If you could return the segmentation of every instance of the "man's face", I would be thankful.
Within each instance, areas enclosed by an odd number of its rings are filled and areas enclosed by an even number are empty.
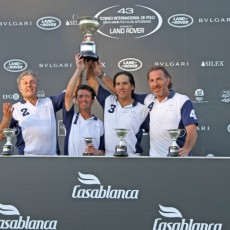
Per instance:
[[[80,89],[77,94],[76,101],[77,105],[78,104],[80,112],[81,111],[90,111],[91,109],[91,107],[94,101],[92,97],[92,95],[90,91],[84,89]]]
[[[22,95],[22,96],[24,99],[31,98],[37,98],[38,84],[36,78],[31,75],[26,75],[21,78],[21,79],[18,86],[19,90]]]
[[[118,99],[129,99],[131,98],[131,94],[134,89],[134,87],[130,82],[128,76],[127,76],[123,74],[122,74],[118,76],[117,76],[115,84],[115,91],[117,95]]]
[[[164,75],[163,71],[161,70],[155,70],[149,73],[149,79],[148,77],[149,83],[150,89],[151,89],[153,93],[157,98],[160,101],[165,100],[163,99],[169,95],[169,91],[168,86],[170,82],[170,79]]]

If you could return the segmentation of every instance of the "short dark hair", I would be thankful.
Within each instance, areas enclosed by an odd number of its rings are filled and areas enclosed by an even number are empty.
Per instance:
[[[81,90],[86,90],[90,92],[92,97],[92,99],[94,99],[96,95],[94,89],[88,85],[83,85],[85,84],[81,85],[77,88],[75,92],[75,96],[77,97],[78,91]]]
[[[113,82],[114,87],[116,83],[116,78],[120,75],[126,75],[128,77],[130,84],[134,86],[135,89],[135,82],[134,77],[130,72],[126,71],[121,71],[119,72],[118,72],[114,75]],[[133,89],[131,95],[133,98],[134,91]]]
[[[150,67],[148,72],[147,73],[147,79],[149,79],[149,75],[152,71],[156,71],[160,70],[164,73],[165,77],[169,78],[170,80],[170,84],[169,82],[168,88],[171,89],[173,85],[172,82],[172,78],[168,71],[167,70],[164,66],[154,66]]]

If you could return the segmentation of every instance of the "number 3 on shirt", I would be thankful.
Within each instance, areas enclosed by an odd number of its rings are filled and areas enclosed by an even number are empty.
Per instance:
[[[111,108],[107,111],[110,113],[114,113],[116,106],[116,105],[111,104],[110,107]]]

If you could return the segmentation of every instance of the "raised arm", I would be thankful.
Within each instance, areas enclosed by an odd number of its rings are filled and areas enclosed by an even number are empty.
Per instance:
[[[105,85],[107,89],[111,91],[113,93],[115,93],[114,89],[113,80],[103,71],[103,67],[101,62],[99,60],[98,62],[94,62],[93,64],[95,75],[102,80],[103,84]]]
[[[5,128],[8,128],[11,120],[12,118],[12,105],[9,103],[3,103],[3,116],[0,126],[0,140],[2,140],[6,137],[4,137],[1,130]]]
[[[69,82],[66,89],[65,100],[65,106],[67,111],[69,111],[73,105],[73,99],[76,89],[81,85],[82,79],[82,74],[85,69],[85,64],[83,58],[78,54],[79,55],[75,55],[75,57],[76,69]]]
[[[99,83],[96,77],[96,75],[94,69],[93,64],[94,63],[90,62],[86,64],[86,79],[88,83],[89,86],[93,88],[96,94],[97,96],[98,94],[98,89],[100,84]]]

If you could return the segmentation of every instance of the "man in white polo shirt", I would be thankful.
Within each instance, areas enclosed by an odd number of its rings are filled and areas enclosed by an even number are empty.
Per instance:
[[[179,147],[179,156],[190,156],[192,150],[196,143],[197,137],[197,131],[198,119],[197,119],[194,107],[190,99],[186,96],[175,92],[172,88],[172,83],[171,76],[164,66],[155,66],[150,68],[147,74],[148,81],[152,94],[135,94],[133,95],[135,99],[148,107],[150,116],[150,124],[149,128],[150,134],[150,146],[149,155],[153,157],[166,157],[169,153],[169,148],[172,144],[172,140],[167,130],[172,129],[178,129],[185,130],[185,134],[177,139],[177,143]],[[112,79],[107,75],[102,77],[103,82],[110,90],[114,92]],[[97,67],[97,73],[102,72],[102,66],[98,62]]]
[[[119,142],[115,129],[128,129],[127,135],[125,136],[124,141],[127,148],[127,152],[129,156],[139,156],[144,151],[141,145],[141,141],[143,129],[148,129],[149,124],[148,121],[148,110],[146,106],[140,103],[133,98],[133,95],[135,87],[135,83],[133,75],[129,72],[123,71],[116,73],[113,79],[113,83],[114,87],[115,95],[101,86],[98,81],[93,68],[91,64],[87,73],[87,79],[88,83],[95,91],[99,102],[103,108],[104,112],[105,145],[106,155],[114,155],[116,146]],[[93,63],[94,66],[97,63]]]
[[[94,89],[87,85],[82,85],[82,76],[84,71],[88,64],[79,54],[75,56],[76,69],[68,84],[66,91],[65,98],[65,105],[63,108],[63,122],[65,126],[66,130],[66,134],[64,148],[64,154],[71,156],[94,155],[100,156],[104,154],[104,131],[103,122],[98,118],[91,113],[91,108],[94,102],[95,94]],[[92,143],[86,145],[85,138],[92,138]],[[75,112],[75,103],[77,106],[78,112]]]
[[[17,79],[18,88],[23,98],[23,100],[14,104],[13,109],[12,117],[11,121],[6,119],[10,119],[10,116],[5,116],[5,114],[1,124],[1,128],[7,128],[5,127],[15,128],[19,130],[19,134],[17,136],[16,146],[18,150],[18,155],[44,155],[55,156],[60,153],[57,139],[56,130],[56,115],[55,115],[58,110],[62,109],[64,101],[64,92],[58,95],[40,99],[37,97],[38,87],[38,78],[37,74],[30,70],[21,73]],[[0,139],[5,139],[1,134]]]

